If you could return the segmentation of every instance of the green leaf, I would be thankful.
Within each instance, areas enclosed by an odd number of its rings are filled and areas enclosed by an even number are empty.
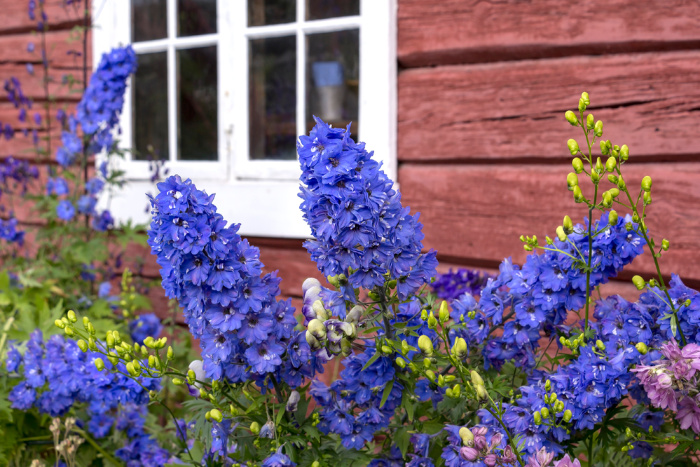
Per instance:
[[[286,410],[284,406],[283,405],[277,413],[276,420],[276,425],[279,425]]]
[[[386,402],[392,390],[394,384],[394,380],[390,380],[386,385],[383,392],[382,398],[380,404],[380,408],[382,408]]]
[[[411,435],[408,427],[402,427],[397,429],[394,436],[394,442],[400,450],[403,456],[405,457],[409,447]]]
[[[362,371],[366,370],[369,366],[377,360],[381,355],[378,351],[375,351],[374,355],[371,357],[363,367],[361,370]]]

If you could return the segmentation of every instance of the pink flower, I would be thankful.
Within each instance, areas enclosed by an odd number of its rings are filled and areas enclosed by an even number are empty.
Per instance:
[[[680,348],[675,340],[671,339],[671,340],[661,345],[660,351],[664,357],[669,360],[674,361],[682,358],[682,354]]]
[[[680,408],[675,418],[680,421],[681,428],[686,429],[691,428],[696,434],[700,434],[700,409],[694,399],[689,397],[684,397],[680,403]]]
[[[645,390],[647,390],[647,394],[651,400],[652,403],[655,407],[677,411],[677,404],[676,395],[673,389],[668,388],[654,387],[650,389],[645,385]]]
[[[550,467],[554,454],[547,452],[546,448],[542,447],[534,456],[530,456],[526,467]]]
[[[462,447],[460,450],[460,458],[467,461],[472,462],[476,461],[478,459],[479,455],[479,451],[473,448],[469,447]]]
[[[554,467],[581,467],[581,465],[578,459],[571,460],[568,454],[566,454],[561,460],[557,461],[554,465]]]

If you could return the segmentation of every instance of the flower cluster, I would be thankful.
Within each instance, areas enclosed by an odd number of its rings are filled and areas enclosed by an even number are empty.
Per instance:
[[[20,196],[25,194],[31,181],[39,178],[38,169],[27,162],[9,157],[0,163],[0,199],[5,195],[19,194]],[[24,236],[24,231],[17,229],[17,219],[13,217],[15,213],[9,212],[10,219],[0,219],[0,238],[10,243],[17,243],[22,246]],[[5,206],[0,204],[0,212],[5,212]]]
[[[700,346],[696,344],[687,344],[681,349],[674,339],[663,344],[660,350],[662,358],[656,361],[654,365],[641,365],[631,370],[637,375],[653,406],[662,409],[668,409],[676,413],[676,418],[680,423],[682,429],[691,428],[695,433],[700,434]]]
[[[399,298],[405,299],[434,276],[437,263],[435,250],[422,254],[422,224],[418,222],[418,214],[411,215],[409,208],[401,206],[401,194],[392,188],[393,184],[362,143],[357,144],[351,139],[349,130],[332,128],[318,118],[309,136],[300,136],[297,149],[302,170],[300,198],[304,199],[300,207],[314,239],[306,242],[305,246],[325,276],[344,274],[353,287],[370,289],[383,285],[387,278],[396,280]],[[348,293],[347,298],[354,300],[353,293]]]
[[[466,335],[472,343],[480,344],[486,340],[483,353],[488,366],[500,367],[505,361],[513,360],[520,366],[531,368],[535,363],[535,353],[542,331],[550,333],[565,322],[569,310],[580,310],[586,302],[586,273],[580,266],[591,256],[591,287],[604,284],[643,251],[643,240],[635,231],[637,225],[633,223],[631,217],[619,218],[610,226],[608,213],[604,213],[593,226],[592,248],[589,252],[588,228],[580,225],[576,226],[565,242],[554,240],[554,248],[542,254],[530,254],[521,269],[507,258],[500,266],[500,274],[494,279],[489,279],[477,306],[471,294],[466,294],[454,301],[454,308],[467,316],[461,317],[469,331]],[[503,325],[503,335],[487,340],[488,330],[497,325]],[[504,316],[509,306],[514,319],[505,322]]]
[[[158,390],[160,385],[158,379],[140,378],[138,382],[116,372],[100,372],[93,363],[99,354],[81,351],[75,342],[56,335],[44,341],[41,331],[35,330],[26,344],[26,349],[23,356],[15,346],[9,349],[6,364],[7,372],[20,374],[23,380],[13,388],[9,396],[12,407],[25,411],[35,406],[40,412],[56,417],[64,415],[77,403],[85,403],[90,420],[86,423],[88,430],[97,438],[105,438],[113,428],[126,432],[131,444],[125,447],[131,454],[122,458],[140,459],[142,463],[137,465],[159,466],[164,464],[158,461],[148,462],[147,458],[166,459],[170,456],[150,437],[143,430],[150,390]],[[121,373],[126,373],[124,366],[119,364]],[[106,367],[111,368],[111,363],[105,362]]]
[[[451,269],[446,273],[436,275],[435,281],[431,283],[431,287],[438,297],[444,300],[453,301],[465,293],[478,297],[492,275],[479,271],[465,268],[461,268],[455,271]]]
[[[511,447],[506,445],[504,437],[501,431],[490,427],[478,426],[472,428],[447,425],[446,428],[448,444],[443,448],[442,457],[447,467],[455,467],[488,466],[488,467],[514,465],[516,461],[516,457]]]
[[[153,218],[149,232],[149,244],[161,267],[162,283],[168,297],[175,298],[184,309],[185,319],[194,337],[201,338],[204,367],[207,377],[217,380],[224,378],[232,382],[240,382],[255,378],[263,385],[265,375],[272,373],[287,381],[300,384],[302,377],[311,377],[319,367],[311,357],[302,333],[293,330],[296,322],[290,300],[278,301],[279,281],[275,273],[263,274],[258,250],[237,234],[239,224],[229,226],[213,205],[213,197],[197,189],[190,180],[182,181],[179,176],[173,176],[158,184],[159,194],[151,199]]]

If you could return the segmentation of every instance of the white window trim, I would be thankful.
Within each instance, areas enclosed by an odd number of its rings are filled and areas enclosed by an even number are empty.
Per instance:
[[[383,170],[395,181],[397,173],[396,140],[397,111],[396,68],[396,0],[360,0],[361,15],[270,26],[247,27],[246,0],[218,0],[218,33],[191,37],[175,38],[176,0],[168,0],[168,25],[170,38],[139,43],[134,47],[137,52],[167,50],[169,63],[174,63],[175,48],[218,44],[219,140],[219,160],[215,162],[183,161],[168,161],[165,165],[169,173],[192,179],[200,189],[217,194],[217,209],[229,222],[241,223],[240,234],[289,238],[307,238],[310,232],[299,211],[299,168],[296,161],[253,161],[248,159],[248,38],[288,35],[292,32],[297,34],[297,133],[304,133],[306,67],[303,58],[305,50],[304,34],[308,32],[328,32],[356,27],[360,29],[360,58],[359,129],[353,121],[352,133],[359,132],[367,146],[383,164]],[[93,58],[96,66],[103,52],[130,42],[130,0],[98,0],[93,3]],[[128,155],[120,167],[130,182],[125,189],[111,195],[109,206],[113,216],[119,221],[149,222],[149,215],[144,209],[147,192],[153,192],[152,184],[148,180],[148,162],[132,161]],[[131,99],[127,97],[122,117],[122,133],[120,139],[125,149],[131,145]],[[175,103],[176,83],[175,66],[168,66],[169,106]],[[297,19],[303,19],[305,2],[297,0]],[[174,130],[169,132],[170,148],[176,148],[176,134]],[[170,112],[169,125],[175,129],[175,112]]]

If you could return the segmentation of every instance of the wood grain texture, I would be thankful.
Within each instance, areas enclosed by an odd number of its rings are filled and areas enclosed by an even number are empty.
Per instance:
[[[37,27],[37,21],[29,19],[28,12],[28,2],[20,1],[4,1],[2,7],[2,22],[0,25],[0,35],[24,33],[30,33],[36,31]],[[76,25],[82,24],[83,7],[84,2],[74,2],[74,5],[65,6],[65,0],[46,0],[44,3],[44,10],[47,16],[50,30],[61,29],[68,29]],[[39,18],[38,7],[36,13],[36,17]]]
[[[430,166],[405,164],[398,170],[404,203],[420,213],[425,235],[424,246],[438,249],[439,254],[463,263],[490,264],[494,267],[505,257],[512,256],[515,261],[521,263],[526,256],[518,236],[535,234],[541,238],[552,235],[566,213],[576,222],[582,222],[587,212],[583,205],[576,205],[565,186],[565,177],[570,168],[564,165],[514,165],[502,166],[434,165]],[[678,273],[686,280],[698,282],[700,278],[700,238],[697,234],[700,229],[700,163],[670,163],[666,164],[631,164],[624,172],[629,187],[636,186],[644,175],[651,175],[654,181],[653,194],[654,203],[648,208],[648,225],[658,244],[662,238],[669,238],[672,247],[661,260],[663,274]],[[630,266],[626,277],[636,270],[648,276],[652,271],[652,262],[648,252]],[[592,188],[584,188],[584,194],[592,195]],[[606,181],[601,185],[606,189],[611,185]]]
[[[403,67],[410,67],[550,57],[580,54],[595,54],[696,47],[700,42],[700,4],[693,0],[653,0],[642,2],[631,0],[585,0],[577,2],[554,0],[540,0],[534,1],[512,0],[487,1],[479,0],[443,0],[430,2],[423,0],[399,0],[398,17],[398,60]]]
[[[700,152],[700,67],[700,51],[582,57],[431,68],[404,71],[399,76],[398,125],[398,155],[400,161],[478,161],[550,159],[567,159],[566,141],[570,138],[582,138],[581,130],[570,126],[563,117],[565,111],[576,108],[581,91],[589,91],[591,102],[590,112],[604,121],[604,137],[618,144],[628,143],[632,154],[660,160],[698,160]]]
[[[47,59],[51,67],[77,69],[82,66],[82,33],[64,29],[50,30],[46,33]],[[33,63],[37,69],[41,63],[41,36],[37,34],[23,33],[24,34],[0,35],[0,62],[7,63]],[[92,65],[91,49],[88,47],[88,63]],[[29,42],[34,45],[34,50],[30,51],[28,47]]]

